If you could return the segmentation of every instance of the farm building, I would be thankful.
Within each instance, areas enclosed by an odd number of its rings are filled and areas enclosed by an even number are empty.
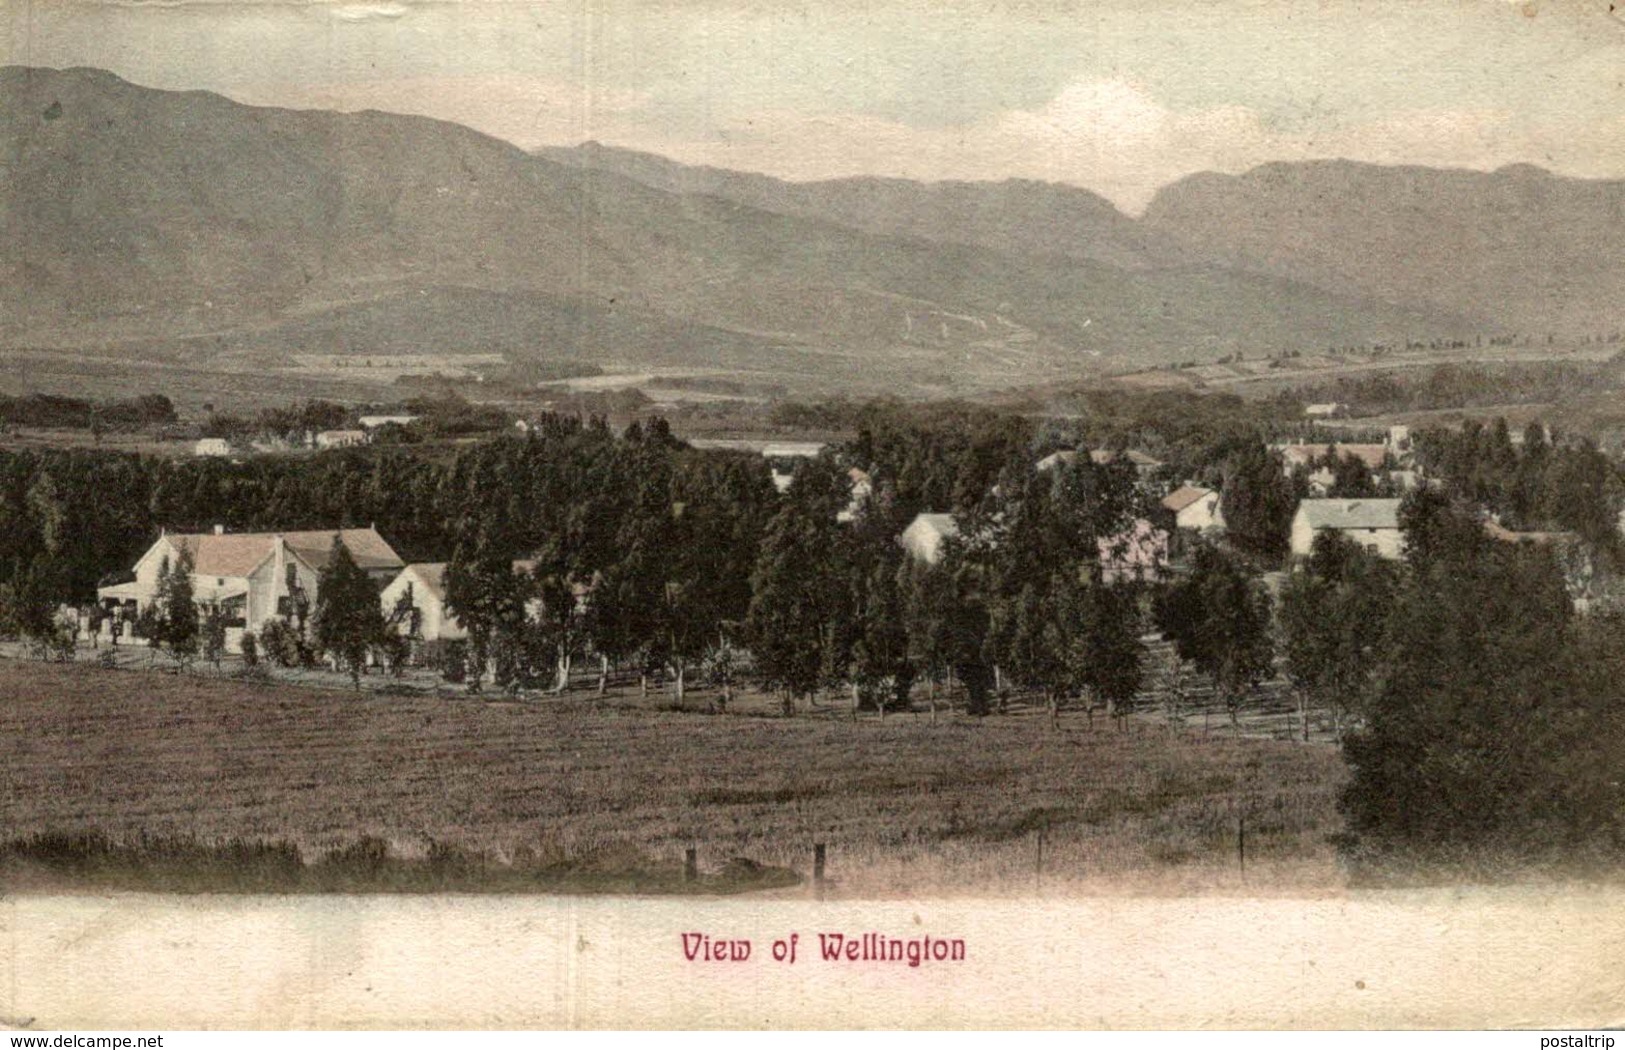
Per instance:
[[[1047,472],[1059,466],[1072,463],[1077,459],[1078,454],[1076,450],[1060,450],[1042,457],[1035,465],[1035,469],[1040,472]]]
[[[1160,505],[1172,514],[1176,528],[1200,531],[1208,529],[1224,529],[1220,494],[1212,489],[1188,484],[1182,486],[1163,498]]]
[[[1169,534],[1145,519],[1138,519],[1120,534],[1099,539],[1097,557],[1104,576],[1108,581],[1149,578],[1166,566],[1169,554]],[[928,565],[936,565],[943,556],[942,546],[948,540],[962,534],[954,515],[943,513],[921,513],[915,518],[899,537],[899,542],[911,557]]]
[[[761,454],[767,459],[783,459],[816,458],[826,446],[822,442],[777,442],[764,444],[761,449]]]
[[[1162,462],[1136,449],[1120,451],[1102,448],[1089,451],[1090,461],[1097,465],[1104,465],[1115,462],[1121,457],[1126,459],[1142,477],[1162,466]],[[1056,451],[1042,458],[1034,466],[1040,472],[1048,471],[1058,466],[1074,462],[1079,457],[1079,451],[1069,449]]]
[[[1299,442],[1273,445],[1271,449],[1282,456],[1285,474],[1290,475],[1298,466],[1309,467],[1325,460],[1331,450],[1335,447],[1340,459],[1359,459],[1373,474],[1381,470],[1391,450],[1387,444],[1336,444]]]
[[[355,429],[337,429],[318,432],[315,436],[315,447],[319,449],[329,449],[355,446],[365,444],[367,439],[366,431]]]
[[[1292,554],[1302,557],[1311,554],[1315,536],[1322,532],[1338,532],[1367,550],[1384,558],[1397,559],[1403,555],[1403,537],[1399,527],[1398,516],[1401,499],[1306,499],[1301,501],[1290,530],[1290,546]]]
[[[945,513],[921,513],[904,529],[898,540],[912,557],[929,565],[935,565],[942,558],[942,546],[945,541],[959,535],[958,525],[953,515]]]
[[[332,557],[336,537],[341,539],[357,564],[381,587],[400,570],[404,562],[373,528],[263,533],[228,533],[218,525],[213,533],[193,534],[163,533],[135,564],[127,580],[98,588],[98,603],[128,622],[157,599],[160,575],[165,565],[176,565],[187,552],[193,560],[192,584],[195,603],[202,607],[222,609],[232,627],[258,631],[271,619],[290,616],[302,597],[314,602],[319,574]]]
[[[1543,546],[1550,546],[1578,542],[1578,534],[1567,531],[1519,531],[1506,528],[1493,519],[1486,519],[1483,524],[1484,531],[1490,538],[1503,542],[1516,544],[1525,543]]]
[[[1141,476],[1148,475],[1162,466],[1162,462],[1139,450],[1130,449],[1121,451],[1100,448],[1089,451],[1090,459],[1097,465],[1105,465],[1116,462],[1120,457],[1126,459]]]
[[[382,611],[391,626],[404,635],[423,641],[451,640],[465,638],[467,632],[446,608],[446,576],[448,562],[407,564],[381,592],[380,599]],[[512,567],[516,574],[533,570],[535,561],[515,560]]]
[[[1305,405],[1304,416],[1312,418],[1333,418],[1347,413],[1348,407],[1345,403],[1317,403]]]
[[[873,481],[869,473],[857,467],[853,467],[848,470],[851,497],[847,507],[837,513],[837,521],[844,523],[854,521],[873,493]]]
[[[418,417],[410,414],[386,414],[382,415],[364,415],[359,417],[357,421],[359,428],[363,431],[369,432],[383,426],[391,424],[402,426],[406,426],[416,421]]]
[[[229,441],[224,438],[213,437],[199,439],[194,446],[194,455],[201,457],[222,457],[229,456],[232,451]]]

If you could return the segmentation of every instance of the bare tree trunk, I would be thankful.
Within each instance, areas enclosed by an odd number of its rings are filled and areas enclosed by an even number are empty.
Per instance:
[[[674,661],[674,689],[676,702],[680,705],[684,702],[685,694],[685,679],[686,669],[684,664],[680,661]]]
[[[1059,729],[1059,699],[1058,694],[1052,692],[1047,695],[1047,701],[1050,713],[1051,727],[1054,731]]]
[[[603,697],[607,695],[607,691],[610,667],[610,662],[608,656],[600,654],[600,670],[598,682],[597,693],[598,697]]]
[[[860,693],[858,683],[854,680],[850,683],[851,703],[851,711],[852,719],[855,723],[859,719],[860,699]]]
[[[560,696],[568,690],[571,665],[571,658],[569,654],[560,652],[557,660],[555,686],[553,691]]]

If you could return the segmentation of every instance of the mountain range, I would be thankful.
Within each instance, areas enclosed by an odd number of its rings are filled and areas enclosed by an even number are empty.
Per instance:
[[[301,355],[501,355],[512,360],[581,361],[625,371],[727,373],[815,391],[954,393],[1230,355],[1515,331],[1591,331],[1619,324],[1625,268],[1625,183],[1566,179],[1527,166],[1482,173],[1327,162],[1270,165],[1239,176],[1195,175],[1163,189],[1138,219],[1084,189],[1024,181],[928,184],[876,177],[802,183],[682,164],[598,145],[530,152],[452,123],[372,111],[352,114],[249,107],[210,93],[149,90],[94,69],[0,68],[0,347],[231,370],[284,368]]]

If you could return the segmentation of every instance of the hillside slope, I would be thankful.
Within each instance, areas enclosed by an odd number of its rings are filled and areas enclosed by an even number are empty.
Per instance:
[[[1266,165],[1239,176],[1200,173],[1160,190],[1143,217],[1147,228],[1188,245],[1194,258],[1421,309],[1436,308],[1489,318],[1508,330],[1592,332],[1615,327],[1625,319],[1625,182],[1569,179],[1523,164],[1489,173],[1329,162]]]
[[[0,345],[180,359],[191,365],[305,353],[501,352],[511,357],[583,357],[624,367],[751,368],[799,376],[811,387],[941,392],[1204,356],[1438,333],[1472,324],[1447,310],[1384,306],[1300,283],[1203,264],[1151,267],[1147,256],[1108,263],[1089,254],[941,241],[916,229],[860,229],[824,216],[779,212],[712,195],[659,189],[618,173],[545,159],[451,123],[379,113],[339,114],[246,107],[209,93],[146,90],[97,70],[0,69]],[[1077,222],[1099,224],[1099,203],[1086,203]],[[948,222],[956,205],[943,205],[932,222]],[[860,201],[849,208],[867,214],[887,209]],[[1083,191],[1057,191],[1058,199],[1084,200]]]

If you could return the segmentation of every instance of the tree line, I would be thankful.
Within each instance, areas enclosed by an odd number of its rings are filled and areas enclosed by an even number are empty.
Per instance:
[[[1122,459],[1098,465],[1085,455],[1049,472],[1033,465],[1054,434],[1020,416],[953,411],[936,418],[874,414],[850,441],[805,464],[781,497],[760,455],[686,448],[660,420],[614,432],[604,421],[545,416],[531,432],[449,450],[373,449],[227,463],[84,451],[0,453],[0,609],[12,630],[32,629],[49,601],[87,601],[106,574],[129,568],[160,526],[201,532],[218,522],[238,531],[375,525],[409,560],[448,560],[448,602],[468,631],[474,682],[558,685],[584,656],[671,673],[676,690],[700,674],[726,697],[745,679],[780,696],[790,711],[821,695],[882,713],[958,691],[972,714],[994,713],[1015,689],[1047,707],[1053,722],[1068,706],[1122,717],[1158,676],[1142,637],[1153,628],[1169,641],[1179,665],[1207,677],[1237,727],[1256,686],[1278,675],[1308,709],[1335,711],[1353,774],[1344,802],[1354,851],[1464,858],[1487,846],[1520,855],[1582,850],[1613,857],[1625,842],[1625,817],[1612,764],[1625,741],[1617,684],[1625,651],[1625,620],[1608,613],[1576,617],[1551,547],[1488,540],[1478,519],[1479,499],[1504,499],[1575,486],[1584,513],[1548,501],[1540,512],[1597,532],[1617,505],[1612,464],[1583,443],[1555,445],[1530,432],[1519,449],[1501,427],[1425,438],[1422,450],[1446,485],[1408,496],[1402,511],[1406,560],[1385,562],[1330,537],[1272,592],[1261,570],[1276,565],[1295,493],[1260,437],[1227,436],[1210,468],[1224,477],[1228,541],[1197,543],[1171,577],[1108,574],[1099,549],[1152,507],[1158,490]],[[340,546],[297,630],[311,652],[326,652],[357,677],[388,626],[375,589]],[[148,637],[183,661],[211,655],[215,628],[195,612],[180,567],[169,567]],[[895,538],[919,510],[953,511],[959,526],[934,565],[908,559]],[[853,466],[872,476],[873,496],[851,514]],[[259,638],[267,653],[289,639]]]
[[[166,396],[159,394],[142,395],[134,398],[98,400],[37,393],[19,397],[0,396],[0,425],[44,428],[125,430],[174,423],[177,417],[173,404]]]

